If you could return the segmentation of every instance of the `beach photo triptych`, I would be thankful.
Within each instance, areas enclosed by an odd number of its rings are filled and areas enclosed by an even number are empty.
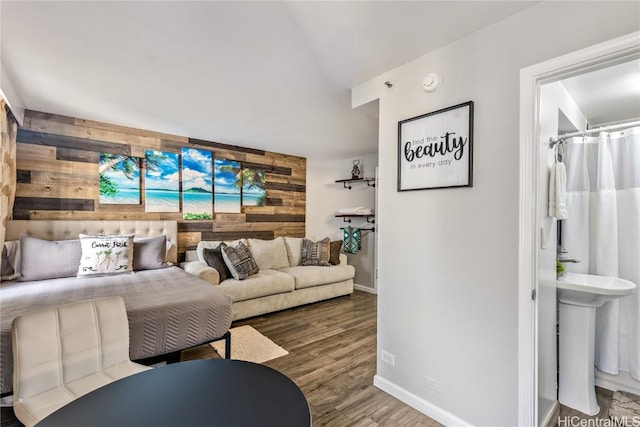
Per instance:
[[[210,151],[184,147],[180,153],[146,150],[143,158],[117,154],[101,153],[99,159],[100,204],[139,205],[143,203],[146,212],[181,212],[184,220],[204,220],[213,219],[214,213],[242,213],[242,206],[266,206],[266,172],[260,169],[243,168],[240,162],[232,160],[214,158]],[[144,176],[144,198],[141,197],[141,180]]]

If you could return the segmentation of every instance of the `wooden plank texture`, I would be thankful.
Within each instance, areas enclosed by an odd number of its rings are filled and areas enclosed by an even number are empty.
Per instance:
[[[130,155],[131,150],[129,145],[113,143],[105,141],[93,140],[86,138],[81,138],[73,136],[50,134],[32,131],[19,128],[17,136],[17,141],[21,143],[50,146],[56,147],[73,148],[82,147],[100,153],[102,152],[114,154]]]
[[[201,239],[212,240],[236,239],[241,237],[270,239],[281,236],[303,236],[305,231],[306,195],[306,158],[245,147],[98,122],[89,120],[27,110],[23,127],[18,129],[17,158],[18,182],[14,215],[15,219],[165,219],[178,221],[178,252],[182,258],[186,250],[194,248]],[[179,153],[185,147],[209,150],[214,157],[238,161],[245,167],[266,171],[266,206],[244,206],[241,213],[214,213],[214,219],[207,221],[187,221],[182,219],[182,212],[145,212],[144,168],[141,172],[141,204],[125,205],[99,204],[99,186],[98,165],[100,152],[143,157],[146,150],[153,149]]]
[[[65,210],[88,211],[94,211],[94,200],[50,197],[16,197],[15,199],[15,205],[17,209],[34,210]]]

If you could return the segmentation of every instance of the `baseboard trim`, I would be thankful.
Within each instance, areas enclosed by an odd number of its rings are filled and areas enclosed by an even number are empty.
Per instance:
[[[457,426],[464,427],[472,425],[441,408],[423,399],[387,380],[375,374],[374,379],[374,386],[387,393],[436,421],[446,426]]]
[[[623,391],[635,394],[640,394],[640,382],[631,377],[630,372],[620,370],[620,374],[616,375],[611,374],[595,369],[595,385],[613,391]]]
[[[377,294],[377,290],[373,288],[361,285],[355,284],[354,285],[354,289],[365,292],[373,294]]]
[[[554,404],[554,405],[547,415],[547,416],[544,421],[541,425],[547,427],[552,427],[556,426],[558,420],[560,415],[560,406],[558,401],[557,400]]]

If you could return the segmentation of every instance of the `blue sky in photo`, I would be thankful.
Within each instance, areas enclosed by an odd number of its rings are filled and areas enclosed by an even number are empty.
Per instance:
[[[119,189],[140,189],[140,179],[139,166],[135,168],[134,179],[128,179],[121,171],[117,170],[118,171],[109,170],[104,173],[104,175],[111,179],[115,183],[116,183]],[[102,153],[100,156],[100,164],[103,164],[104,159]]]
[[[220,166],[232,166],[239,169],[240,167],[239,162],[222,159],[214,159],[214,177],[215,191],[218,193],[227,193],[240,194],[240,188],[235,186],[234,184],[236,180],[236,174],[229,172],[219,170]]]
[[[179,160],[178,162],[179,155],[176,153],[164,152],[149,150],[145,154],[151,153],[157,155],[162,155],[165,159],[159,165],[158,171],[152,171],[147,169],[145,172],[145,188],[148,190],[154,190],[158,189],[175,191],[179,191]]]
[[[212,191],[212,153],[208,151],[188,148],[182,148],[182,175],[183,191],[193,188],[200,188],[208,191]]]

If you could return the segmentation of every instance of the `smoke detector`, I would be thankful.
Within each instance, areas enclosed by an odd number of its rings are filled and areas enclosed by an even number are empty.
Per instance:
[[[442,76],[437,73],[430,73],[426,75],[423,81],[423,89],[427,92],[432,92],[437,90],[442,84]]]

